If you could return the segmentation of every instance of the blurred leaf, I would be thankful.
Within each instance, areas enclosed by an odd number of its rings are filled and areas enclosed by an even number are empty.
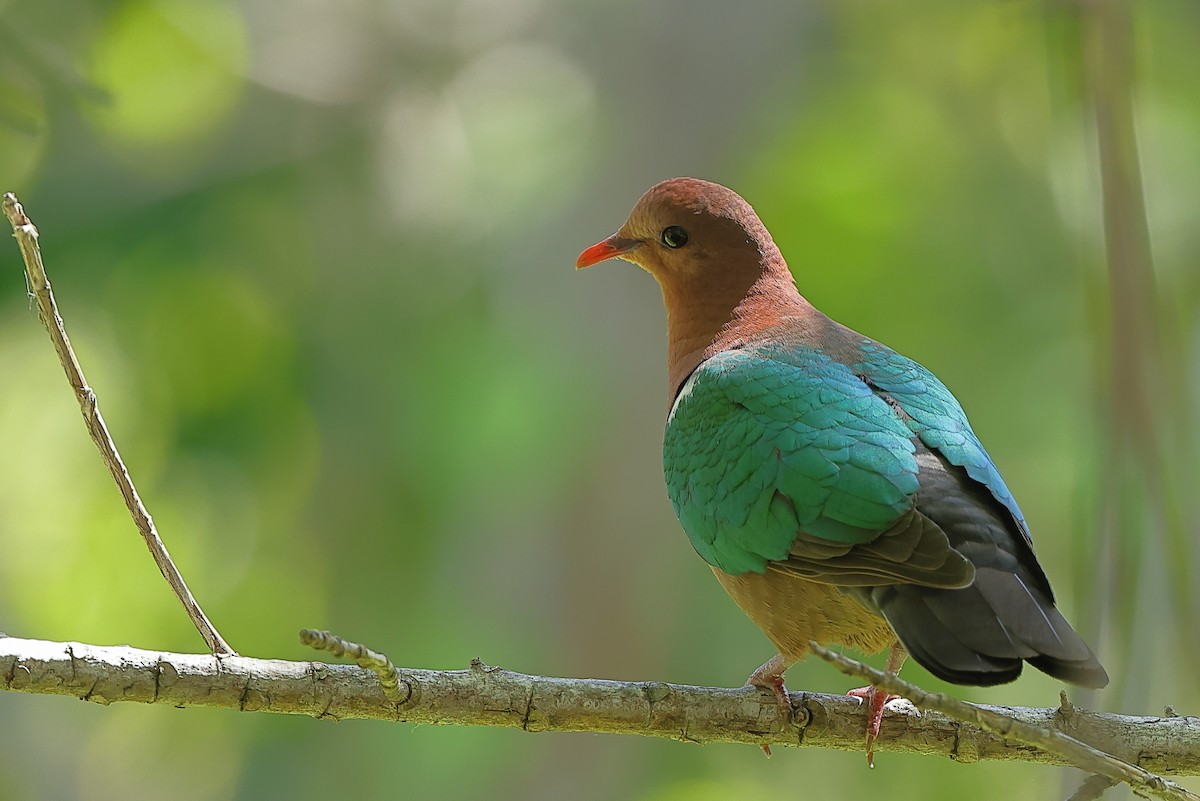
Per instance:
[[[241,89],[241,74],[248,56],[242,20],[235,5],[225,0],[126,0],[111,12],[91,57],[90,78],[112,95],[112,104],[90,109],[89,116],[117,146],[130,152],[147,153],[143,148],[167,148],[177,156],[220,129],[237,102]],[[160,169],[167,161],[156,159],[153,166]]]

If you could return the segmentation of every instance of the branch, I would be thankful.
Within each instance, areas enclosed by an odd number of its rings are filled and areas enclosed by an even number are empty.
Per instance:
[[[900,678],[893,673],[880,671],[810,642],[810,650],[848,675],[868,680],[874,686],[903,697],[920,707],[935,709],[960,721],[973,723],[997,735],[1061,755],[1071,764],[1103,778],[1108,786],[1121,782],[1127,783],[1136,790],[1176,801],[1200,801],[1200,797],[1128,761],[1112,756],[1054,728],[1034,726],[1007,715],[940,694],[928,692]],[[1061,695],[1059,714],[1066,718],[1076,711],[1069,703],[1064,690]],[[1101,783],[1089,781],[1088,793]]]
[[[159,569],[212,652],[223,655],[234,654],[233,650],[216,630],[192,595],[170,556],[138,494],[101,414],[95,393],[88,384],[69,340],[44,267],[38,242],[38,231],[25,213],[15,194],[10,192],[3,195],[2,208],[12,226],[25,264],[27,284],[79,404],[88,432],[122,495],[133,519]]]
[[[586,732],[634,734],[698,743],[736,743],[862,751],[865,721],[861,702],[847,696],[792,692],[796,723],[781,728],[775,697],[753,688],[719,689],[650,682],[627,682],[530,676],[473,661],[469,669],[453,671],[396,668],[402,696],[405,684],[410,690],[402,704],[389,700],[375,672],[358,666],[156,652],[121,646],[110,647],[7,638],[0,640],[0,677],[6,690],[70,696],[103,704],[125,701],[181,707],[197,706],[309,716],[325,720],[372,719],[411,723],[510,727],[530,731]],[[1056,708],[980,707],[1040,728],[1062,729],[1108,753],[1159,774],[1200,775],[1200,717],[1135,717],[1076,710],[1067,718]],[[1069,765],[1062,756],[1010,741],[970,723],[960,722],[936,712],[918,713],[889,707],[876,749],[880,751],[935,754],[966,762],[1000,760]]]

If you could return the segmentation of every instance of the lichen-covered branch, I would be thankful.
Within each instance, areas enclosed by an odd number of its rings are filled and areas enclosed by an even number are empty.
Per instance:
[[[857,751],[863,749],[864,713],[857,698],[794,691],[795,723],[781,727],[774,698],[752,688],[717,689],[652,682],[628,682],[531,676],[475,662],[466,670],[445,671],[397,668],[398,678],[412,689],[401,705],[388,700],[375,673],[359,666],[156,652],[120,646],[111,647],[10,638],[0,638],[0,684],[12,691],[65,695],[104,704],[125,701],[181,707],[198,706],[303,715],[330,720],[362,718],[431,724],[501,726],[533,731],[576,731],[635,734],[700,743],[766,744]],[[1075,738],[1157,774],[1200,775],[1200,718],[1179,716],[1155,718],[1095,713],[1077,709],[1067,718],[1056,708],[985,707],[1038,727],[1066,730]],[[1064,764],[1063,758],[1001,737],[935,712],[915,713],[889,709],[876,751],[902,751],[945,756],[961,761],[1012,760]]]

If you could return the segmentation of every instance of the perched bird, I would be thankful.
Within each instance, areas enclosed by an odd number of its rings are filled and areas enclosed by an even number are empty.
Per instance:
[[[800,295],[784,257],[750,205],[729,188],[691,177],[659,182],[642,196],[618,232],[581,253],[577,268],[618,257],[647,270],[661,286],[667,317],[670,409],[664,437],[664,468],[668,494],[692,546],[710,566],[724,589],[779,650],[748,681],[772,691],[790,716],[782,673],[807,653],[810,642],[841,643],[870,654],[890,648],[889,669],[898,670],[907,653],[933,674],[955,684],[994,685],[1017,679],[1025,662],[1054,677],[1086,687],[1104,687],[1109,678],[1093,653],[1058,611],[1049,582],[1036,558],[1024,516],[953,395],[930,371],[889,348],[830,319]],[[851,692],[868,700],[868,758],[882,718],[885,695],[865,688]]]

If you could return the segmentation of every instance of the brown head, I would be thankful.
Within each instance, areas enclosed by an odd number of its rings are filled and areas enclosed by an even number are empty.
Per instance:
[[[782,254],[750,205],[735,192],[718,184],[692,178],[675,178],[655,185],[643,195],[617,233],[587,249],[577,258],[578,269],[612,258],[620,258],[645,269],[660,283],[668,318],[668,360],[672,395],[695,366],[724,342],[772,318],[793,301],[801,302]]]

